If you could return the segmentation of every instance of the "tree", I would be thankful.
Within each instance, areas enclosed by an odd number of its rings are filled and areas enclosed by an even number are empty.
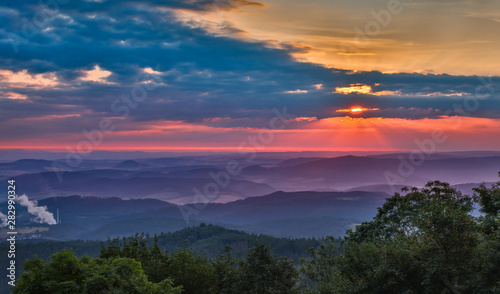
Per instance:
[[[234,257],[231,253],[232,247],[226,246],[224,254],[219,255],[213,262],[214,271],[215,275],[215,279],[214,288],[212,289],[212,293],[217,294],[229,294],[238,293],[240,286],[239,287],[240,279],[240,269],[239,265],[244,262],[240,259],[242,258]]]
[[[183,290],[179,287],[173,287],[171,279],[166,279],[158,283],[149,282],[141,267],[140,263],[132,259],[124,258],[106,259],[85,257],[77,258],[71,250],[66,250],[53,254],[48,263],[35,257],[26,261],[23,266],[24,270],[16,286],[13,290],[13,293],[33,294],[58,293],[84,294],[105,293],[156,294],[179,294]]]
[[[106,247],[103,243],[101,250],[101,257],[110,259],[119,258],[131,258],[140,262],[149,281],[158,283],[166,279],[172,279],[175,286],[182,286],[186,294],[197,294],[210,293],[214,283],[214,271],[210,259],[202,255],[195,254],[193,250],[189,249],[184,246],[170,253],[161,250],[158,244],[158,239],[156,235],[152,246],[148,247],[143,235],[136,234],[135,236],[127,238],[123,238],[121,243],[119,239],[108,240]]]
[[[106,243],[101,243],[101,251],[100,256],[101,258],[110,259],[124,257],[133,259],[139,261],[149,281],[156,283],[160,282],[169,277],[167,267],[169,263],[169,257],[167,252],[161,250],[158,244],[158,239],[156,235],[154,237],[154,242],[152,246],[148,247],[146,243],[146,239],[144,235],[135,234],[137,235],[128,238],[124,238],[120,241],[118,238],[110,239]]]
[[[302,270],[310,281],[319,284],[317,293],[494,293],[491,285],[498,283],[500,279],[496,276],[488,289],[484,289],[484,281],[478,277],[478,273],[493,273],[494,265],[486,266],[488,258],[495,256],[496,241],[491,239],[487,243],[480,231],[477,220],[471,213],[473,209],[473,199],[452,188],[446,183],[437,181],[428,183],[423,189],[413,188],[405,197],[397,193],[386,201],[372,221],[363,223],[353,231],[349,231],[345,241],[346,248],[343,254],[335,255],[332,246],[324,246],[318,250],[312,250],[310,260]],[[318,263],[318,257],[325,257],[326,259]]]
[[[473,189],[474,191],[474,198],[476,202],[480,204],[480,210],[484,215],[480,219],[481,222],[486,233],[490,234],[499,229],[500,223],[500,181],[491,186],[491,188],[487,188],[484,183],[478,187]],[[499,176],[500,178],[500,171]]]
[[[212,265],[211,260],[203,255],[197,255],[192,251],[194,250],[183,247],[176,250],[169,255],[168,262],[166,266],[167,275],[174,280],[174,285],[182,285],[186,294],[199,294],[210,293],[214,286],[215,276],[214,269]]]
[[[214,262],[214,266],[216,270],[216,281],[213,293],[222,294],[242,293],[263,294],[291,294],[299,292],[299,274],[292,261],[284,257],[277,257],[273,255],[269,247],[264,244],[258,243],[249,250],[244,258],[236,258],[231,255],[231,248],[226,248],[225,254],[219,256]]]
[[[449,184],[443,182],[436,181],[427,183],[425,187],[421,190],[413,188],[411,192],[403,196],[398,193],[386,200],[382,207],[378,208],[378,212],[372,221],[363,223],[359,226],[357,226],[355,231],[348,230],[346,240],[359,243],[366,241],[388,240],[402,236],[415,236],[425,232],[429,233],[434,229],[440,230],[445,229],[452,229],[447,225],[458,226],[461,222],[438,223],[441,221],[445,222],[448,217],[454,218],[454,214],[458,212],[461,217],[465,217],[471,220],[470,213],[473,209],[473,200],[471,196],[464,195],[455,189],[451,188]],[[449,232],[451,236],[454,233]]]
[[[82,293],[83,284],[87,274],[84,270],[82,261],[75,256],[72,252],[68,250],[63,251],[52,255],[50,261],[46,263],[35,256],[31,259],[26,260],[23,265],[24,270],[12,293],[36,293],[40,294],[61,293]]]
[[[277,257],[273,255],[269,247],[263,244],[258,243],[246,254],[246,261],[240,265],[241,269],[240,286],[238,293],[273,294],[289,294],[298,292],[298,272],[293,262],[284,257]]]
[[[484,214],[478,218],[483,232],[482,241],[477,251],[478,259],[482,261],[477,274],[471,280],[471,284],[477,289],[482,289],[476,293],[500,293],[500,206],[500,181],[487,188],[484,183],[474,189],[474,198],[480,207],[480,211]]]
[[[336,278],[336,272],[337,258],[339,251],[340,245],[332,236],[327,236],[323,244],[320,245],[319,249],[310,248],[308,251],[309,256],[309,260],[303,259],[301,261],[301,273],[303,274],[305,285],[310,289],[315,289],[315,292],[324,294],[333,293],[334,291],[331,284]]]

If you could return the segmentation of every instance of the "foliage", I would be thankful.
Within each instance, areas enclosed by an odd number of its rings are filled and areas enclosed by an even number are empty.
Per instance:
[[[176,294],[181,293],[181,288],[174,288],[170,280],[166,279],[158,283],[153,283],[149,281],[143,271],[139,262],[128,258],[107,259],[86,257],[80,258],[76,257],[72,251],[65,250],[54,254],[49,261],[45,263],[44,261],[35,257],[26,261],[24,265],[24,271],[12,292],[27,294],[31,293],[36,294],[70,293],[73,294],[83,293],[87,294],[102,293],[149,293],[153,294],[162,293]]]
[[[480,219],[486,233],[489,234],[497,231],[500,226],[500,182],[498,182],[489,188],[482,184],[478,187],[473,189],[475,193],[474,197],[475,201],[479,203],[480,207],[480,211],[485,214]]]
[[[231,255],[230,248],[227,248],[225,254],[220,256],[214,261],[214,266],[217,274],[216,279],[216,286],[213,293],[229,294],[231,293],[280,294],[288,294],[299,293],[299,274],[293,262],[286,258],[274,256],[268,246],[258,243],[246,253],[245,259],[239,258],[235,258]]]
[[[297,238],[293,239],[287,238],[278,238],[270,236],[250,234],[240,231],[228,229],[219,226],[208,224],[206,225],[202,223],[199,227],[191,227],[172,233],[166,233],[158,235],[158,244],[162,250],[171,251],[183,246],[193,249],[195,253],[203,253],[210,257],[214,258],[224,251],[228,245],[235,250],[245,253],[254,246],[257,241],[267,244],[271,247],[273,252],[281,256],[285,256],[293,260],[298,262],[300,258],[305,257],[307,248],[319,246],[320,241],[314,238]]]
[[[183,247],[176,250],[171,253],[161,251],[156,235],[153,246],[148,247],[144,236],[136,234],[133,238],[124,238],[121,243],[118,239],[110,240],[107,246],[103,244],[100,257],[108,259],[121,258],[131,258],[137,260],[143,265],[144,271],[150,281],[158,282],[168,278],[173,279],[175,287],[182,285],[186,293],[191,293],[195,294],[202,293],[206,293],[207,289],[211,289],[214,279],[214,274],[210,259],[202,255],[198,255],[194,254],[193,250]]]
[[[121,258],[132,258],[141,262],[150,281],[157,282],[168,278],[173,279],[174,286],[182,286],[185,292],[190,294],[211,293],[297,293],[298,281],[298,272],[293,262],[283,256],[279,258],[273,255],[269,247],[259,242],[247,252],[245,258],[231,256],[229,246],[225,254],[213,260],[201,254],[195,254],[193,250],[182,247],[170,253],[161,251],[156,237],[153,246],[148,247],[143,237],[137,235],[132,238],[109,240],[107,246],[103,245],[100,257],[108,259]]]
[[[469,196],[463,195],[458,191],[450,187],[448,183],[436,181],[430,182],[421,190],[413,188],[411,192],[404,196],[397,193],[392,197],[388,198],[382,207],[378,208],[378,212],[372,221],[364,223],[356,228],[355,232],[349,230],[346,240],[358,243],[368,241],[387,240],[402,236],[408,236],[420,234],[425,232],[429,233],[436,229],[460,229],[454,226],[461,223],[454,218],[465,218],[473,210],[473,199]],[[449,236],[453,235],[453,232],[449,232]],[[455,216],[456,212],[460,216]]]
[[[315,289],[315,292],[320,293],[332,293],[333,289],[330,284],[336,278],[336,262],[341,246],[333,237],[330,236],[326,238],[324,243],[320,245],[319,249],[311,248],[308,250],[309,258],[306,262],[305,258],[301,260],[301,271],[304,276],[305,285],[310,289]]]
[[[311,250],[309,261],[303,261],[302,271],[309,284],[314,286],[312,292],[319,293],[497,293],[500,285],[499,239],[497,230],[484,234],[485,226],[472,215],[473,205],[473,198],[462,194],[445,183],[436,181],[428,183],[423,189],[413,188],[407,195],[403,196],[397,193],[386,201],[372,221],[361,224],[345,238],[345,249],[343,254],[336,254],[333,246],[326,244],[316,250]],[[482,194],[478,197],[483,212],[496,212],[490,208],[495,206],[493,199],[499,192],[497,184],[490,189],[483,186],[479,188]],[[485,210],[485,204],[493,203],[490,207]]]
[[[65,250],[55,254],[46,262],[35,257],[26,261],[23,272],[13,293],[153,293],[222,294],[245,293],[259,294],[304,293],[407,293],[472,293],[485,294],[500,293],[500,182],[488,187],[481,185],[475,189],[474,197],[463,195],[445,182],[430,182],[423,188],[404,189],[405,195],[397,193],[386,201],[372,221],[361,224],[354,231],[350,230],[343,241],[329,237],[323,240],[309,239],[290,240],[259,236],[241,239],[243,233],[209,225],[186,229],[179,232],[152,237],[143,234],[121,239],[111,239],[102,244],[99,258],[83,257],[79,258],[72,252]],[[298,256],[305,245],[312,245],[308,252],[309,258],[301,261],[302,281],[292,260],[274,255],[272,248]],[[203,253],[203,249],[218,250],[225,245],[224,253],[212,258]],[[472,213],[475,203],[479,205],[481,216],[476,218]],[[229,245],[235,245],[238,253],[234,254]],[[175,250],[167,251],[163,248],[175,246]],[[187,247],[196,243],[196,247]]]

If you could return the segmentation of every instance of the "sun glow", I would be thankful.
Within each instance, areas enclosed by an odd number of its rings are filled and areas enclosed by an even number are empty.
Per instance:
[[[345,113],[359,114],[368,111],[376,111],[380,109],[378,108],[365,108],[358,106],[354,106],[348,109],[342,109],[336,110],[336,112]]]

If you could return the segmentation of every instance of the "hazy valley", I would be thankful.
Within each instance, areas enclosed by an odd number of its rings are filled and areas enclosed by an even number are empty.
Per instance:
[[[346,230],[373,217],[385,200],[403,187],[422,187],[427,181],[439,179],[468,194],[483,181],[495,182],[500,164],[500,153],[470,152],[466,153],[438,153],[427,157],[409,173],[405,165],[401,170],[402,162],[409,163],[409,154],[391,154],[326,157],[320,156],[294,157],[298,154],[263,154],[250,162],[240,155],[215,155],[160,158],[98,159],[85,160],[73,170],[54,171],[54,167],[63,165],[65,160],[26,159],[0,163],[2,174],[0,189],[7,189],[7,178],[15,178],[18,195],[26,194],[30,200],[37,200],[40,207],[45,207],[60,222],[51,225],[33,223],[33,217],[24,206],[18,207],[18,226],[44,227],[35,238],[55,240],[90,239],[104,239],[110,236],[127,236],[138,232],[157,233],[174,231],[204,222],[220,225],[227,228],[280,237],[306,237],[343,236]],[[238,174],[230,175],[227,171],[227,162],[238,163]],[[397,175],[403,182],[389,183],[386,174]],[[0,205],[3,213],[7,205]]]

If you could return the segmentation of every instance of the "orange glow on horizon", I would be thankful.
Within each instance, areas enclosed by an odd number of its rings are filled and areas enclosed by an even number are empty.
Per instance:
[[[252,152],[256,150],[252,148],[226,147],[193,147],[189,146],[183,147],[166,147],[156,146],[150,147],[142,146],[138,148],[134,146],[130,146],[126,147],[122,146],[115,146],[111,147],[97,147],[92,151],[108,151],[113,152],[142,151],[146,153],[151,152],[172,152],[176,153],[187,152],[185,153],[194,152]],[[354,148],[350,149],[328,148],[320,147],[316,148],[284,147],[269,147],[261,152],[304,152],[308,151],[327,152],[358,152],[381,151],[387,151],[394,152],[403,150],[391,148]],[[68,152],[65,146],[32,146],[21,145],[17,146],[0,146],[0,150],[31,150],[57,152]]]
[[[345,116],[322,118],[305,117],[293,120],[287,129],[274,131],[273,139],[265,144],[260,141],[255,146],[248,141],[248,137],[259,138],[260,129],[228,128],[216,134],[218,139],[213,139],[213,129],[199,129],[195,132],[187,132],[180,130],[159,133],[157,129],[146,129],[142,131],[124,130],[104,134],[102,143],[91,145],[91,151],[133,151],[156,152],[241,152],[245,153],[254,152],[320,151],[403,151],[418,148],[415,144],[415,139],[422,140],[429,138],[434,131],[441,130],[448,139],[439,147],[442,152],[451,148],[457,150],[472,150],[480,146],[485,150],[498,150],[500,134],[500,119],[493,119],[466,117],[429,118],[414,120],[395,118],[385,118],[375,117],[367,118],[348,114],[364,112],[357,110],[362,106],[353,106]],[[27,139],[20,138],[2,142],[0,150],[18,149],[56,151],[65,153],[80,149],[87,150],[90,143],[83,134],[75,134],[56,133],[48,135],[41,135]]]

